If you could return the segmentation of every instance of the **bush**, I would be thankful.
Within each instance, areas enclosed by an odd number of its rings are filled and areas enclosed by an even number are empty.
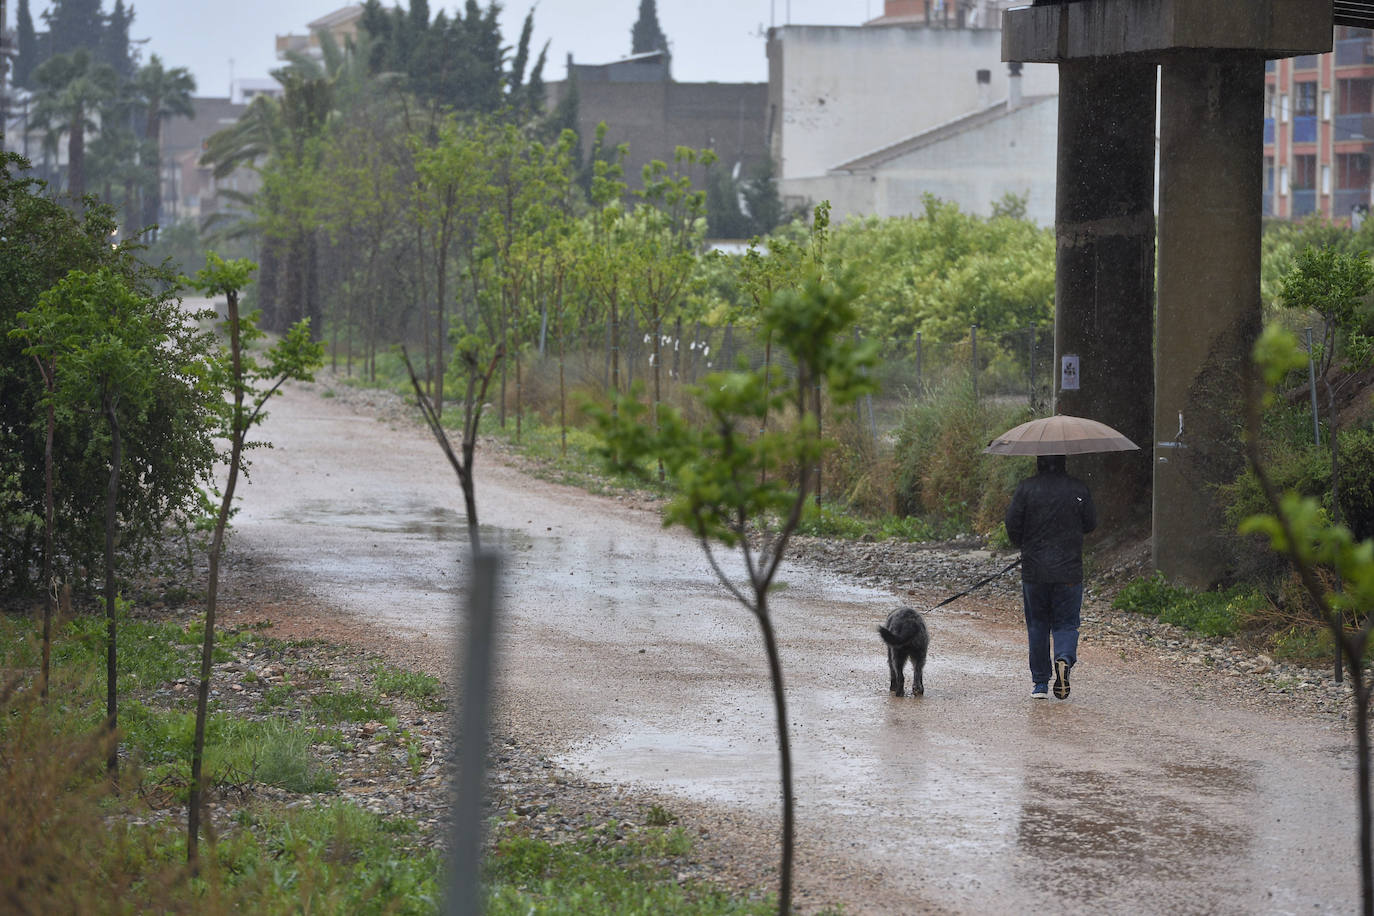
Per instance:
[[[1026,408],[977,400],[968,385],[954,385],[938,391],[908,411],[898,432],[897,453],[896,509],[900,514],[915,515],[932,520],[955,520],[967,530],[990,531],[1001,520],[1018,480],[1032,472],[1025,461],[983,454],[983,447],[996,435],[1028,418]]]
[[[1344,523],[1349,527],[1356,538],[1361,540],[1374,537],[1374,431],[1363,429],[1346,431],[1340,435],[1340,459],[1341,467],[1339,500]]]
[[[1267,603],[1261,595],[1251,590],[1239,589],[1199,592],[1183,587],[1169,585],[1161,573],[1156,573],[1152,578],[1134,580],[1122,589],[1112,603],[1113,608],[1149,615],[1168,623],[1208,636],[1230,636],[1236,633],[1258,613],[1259,609]]]

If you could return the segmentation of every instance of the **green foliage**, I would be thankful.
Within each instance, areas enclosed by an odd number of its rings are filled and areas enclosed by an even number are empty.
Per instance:
[[[765,914],[776,909],[773,901],[741,899],[695,881],[676,881],[674,860],[691,852],[691,839],[679,828],[655,826],[633,832],[621,843],[607,843],[607,836],[618,829],[614,823],[590,830],[571,842],[557,843],[515,833],[498,841],[483,872],[488,886],[485,912],[494,916],[524,916],[529,913],[601,916],[612,914],[703,916],[710,914]]]
[[[1199,592],[1183,587],[1170,585],[1161,573],[1156,573],[1154,577],[1133,580],[1124,587],[1113,601],[1114,608],[1156,617],[1162,621],[1209,636],[1228,636],[1237,633],[1263,604],[1263,599],[1252,590],[1241,588],[1222,591]]]
[[[863,279],[867,288],[857,304],[860,323],[871,338],[911,345],[920,331],[927,342],[952,342],[965,338],[973,324],[988,336],[1051,320],[1054,289],[1054,239],[1052,229],[1043,229],[1006,211],[987,220],[961,212],[956,205],[927,196],[923,215],[914,218],[849,220],[834,229],[828,260]]]
[[[358,690],[332,690],[325,693],[312,695],[310,702],[313,712],[322,723],[329,724],[344,722],[361,722],[378,721],[396,717],[394,709],[382,702],[374,693]]]
[[[932,391],[925,400],[914,403],[906,410],[897,433],[896,449],[898,466],[896,508],[900,513],[920,517],[939,527],[953,525],[966,530],[989,531],[997,526],[1018,481],[1034,471],[1030,461],[985,455],[982,450],[994,436],[1030,418],[1025,408],[976,399],[968,385],[950,385]]]
[[[0,540],[0,586],[26,588],[41,557],[42,538],[36,522],[42,518],[47,391],[40,360],[61,357],[73,373],[73,385],[63,390],[63,378],[56,378],[53,405],[63,404],[54,441],[54,466],[60,482],[56,488],[55,573],[70,582],[75,567],[97,568],[103,526],[102,509],[109,473],[109,435],[99,411],[78,410],[77,381],[89,388],[97,362],[103,362],[116,377],[124,373],[109,361],[115,341],[95,334],[101,323],[119,330],[115,338],[151,360],[156,370],[137,382],[144,393],[138,410],[126,412],[126,461],[139,471],[120,487],[121,550],[125,556],[145,560],[156,548],[164,525],[193,509],[199,487],[213,460],[213,446],[205,432],[206,413],[217,397],[204,383],[211,342],[188,324],[171,294],[171,274],[138,261],[136,246],[108,244],[114,225],[108,209],[90,206],[79,219],[43,195],[43,185],[26,176],[27,162],[7,153],[0,162],[0,402],[0,477],[13,480],[9,512],[34,520],[28,528],[8,528]],[[118,319],[101,313],[92,297],[109,292],[122,310]],[[21,312],[43,326],[29,326]]]

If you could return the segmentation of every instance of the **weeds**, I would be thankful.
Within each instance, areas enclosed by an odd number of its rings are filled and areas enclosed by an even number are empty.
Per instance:
[[[673,914],[677,916],[704,916],[718,914],[748,915],[772,913],[776,905],[771,899],[742,899],[699,882],[677,880],[673,862],[692,851],[691,838],[680,828],[653,827],[626,833],[623,839],[609,842],[621,828],[613,824],[587,831],[575,841],[557,844],[525,835],[512,835],[499,842],[488,859],[485,876],[489,886],[485,910],[491,916],[523,916],[536,912],[553,916],[582,916],[586,914]]]
[[[1266,600],[1254,590],[1239,588],[1218,591],[1200,592],[1168,584],[1162,574],[1156,573],[1153,577],[1137,579],[1124,586],[1112,603],[1113,608],[1149,615],[1171,624],[1209,636],[1232,636],[1255,618]]]

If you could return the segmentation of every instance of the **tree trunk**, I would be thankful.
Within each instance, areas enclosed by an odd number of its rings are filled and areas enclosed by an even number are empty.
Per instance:
[[[122,458],[122,443],[120,429],[114,404],[110,403],[105,407],[112,437],[111,466],[106,499],[104,559],[105,567],[105,597],[107,628],[107,713],[106,728],[112,739],[106,768],[111,780],[117,782],[118,757],[118,742],[114,738],[117,727],[117,616],[115,562],[114,556],[120,467]]]
[[[228,320],[231,338],[232,382],[234,389],[230,458],[226,485],[222,496],[209,555],[209,570],[206,599],[206,612],[197,697],[197,711],[193,741],[190,797],[188,807],[187,861],[195,870],[198,863],[199,838],[204,789],[203,780],[203,763],[206,725],[208,717],[208,703],[213,657],[219,566],[241,460],[243,443],[247,430],[242,428],[244,395],[238,296],[236,290],[228,293]]]
[[[794,851],[794,796],[790,742],[783,677],[777,643],[769,615],[766,588],[755,591],[756,615],[762,631],[769,667],[775,710],[780,756],[780,773],[783,802],[782,852],[780,868],[780,884],[778,906],[779,916],[791,916],[792,878]]]
[[[55,409],[52,400],[55,383],[55,366],[50,362],[45,365],[40,362],[40,366],[49,398],[47,409],[44,461],[45,492],[44,499],[44,548],[42,584],[45,596],[42,630],[42,663],[40,696],[44,699],[48,698],[52,639],[52,625],[55,596],[55,583],[53,579],[54,530],[54,463]]]

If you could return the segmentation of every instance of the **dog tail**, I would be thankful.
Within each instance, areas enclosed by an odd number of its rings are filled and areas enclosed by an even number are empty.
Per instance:
[[[882,639],[888,644],[894,646],[902,645],[902,640],[884,626],[879,625],[877,629]]]

